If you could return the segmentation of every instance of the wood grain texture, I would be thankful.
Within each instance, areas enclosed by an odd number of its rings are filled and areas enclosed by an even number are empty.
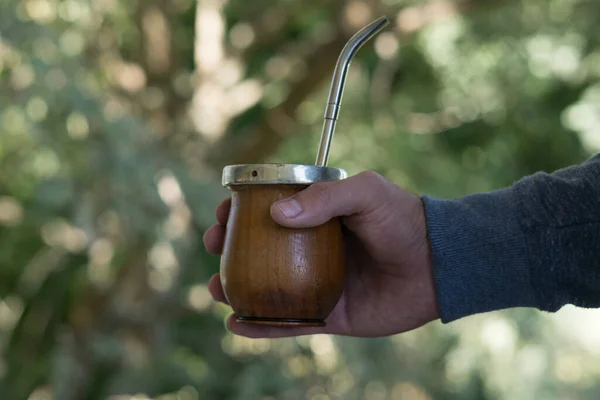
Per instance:
[[[335,218],[316,228],[295,229],[285,228],[275,223],[270,214],[270,205],[280,199],[292,195],[306,187],[305,185],[282,184],[278,185],[241,185],[232,187],[232,206],[228,222],[223,253],[221,260],[221,277],[225,294],[240,322],[274,325],[322,325],[341,297],[345,281],[343,242],[340,219]]]

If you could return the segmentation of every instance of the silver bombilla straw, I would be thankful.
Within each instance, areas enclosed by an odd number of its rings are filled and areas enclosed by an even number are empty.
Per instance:
[[[362,29],[351,38],[344,47],[337,61],[331,85],[328,102],[325,112],[324,121],[317,158],[315,165],[320,166],[326,166],[327,164],[330,147],[339,113],[346,78],[352,59],[360,48],[369,40],[382,30],[389,22],[388,18],[383,16]]]

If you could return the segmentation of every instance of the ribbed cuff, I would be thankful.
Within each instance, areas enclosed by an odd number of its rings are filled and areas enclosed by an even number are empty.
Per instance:
[[[537,301],[532,283],[525,235],[519,224],[519,213],[512,189],[509,188],[493,192],[468,196],[457,200],[442,200],[423,196],[431,248],[436,289],[442,322],[447,323],[469,315],[515,307],[536,307]]]

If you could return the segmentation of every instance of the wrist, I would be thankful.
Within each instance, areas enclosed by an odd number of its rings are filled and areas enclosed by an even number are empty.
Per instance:
[[[431,245],[426,215],[425,201],[419,197],[420,206],[417,214],[419,230],[419,246],[417,251],[420,261],[420,268],[423,273],[423,280],[428,294],[424,297],[428,300],[426,306],[428,321],[432,321],[440,318],[441,314],[438,299],[435,282],[434,270]]]

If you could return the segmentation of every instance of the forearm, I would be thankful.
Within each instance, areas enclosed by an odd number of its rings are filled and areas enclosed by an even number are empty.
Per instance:
[[[514,307],[533,307],[547,311],[555,311],[567,303],[585,307],[600,307],[600,154],[585,163],[549,174],[540,173],[524,178],[508,188],[494,192],[472,195],[456,200],[441,200],[424,197],[438,299],[443,321],[447,322],[472,314]]]

